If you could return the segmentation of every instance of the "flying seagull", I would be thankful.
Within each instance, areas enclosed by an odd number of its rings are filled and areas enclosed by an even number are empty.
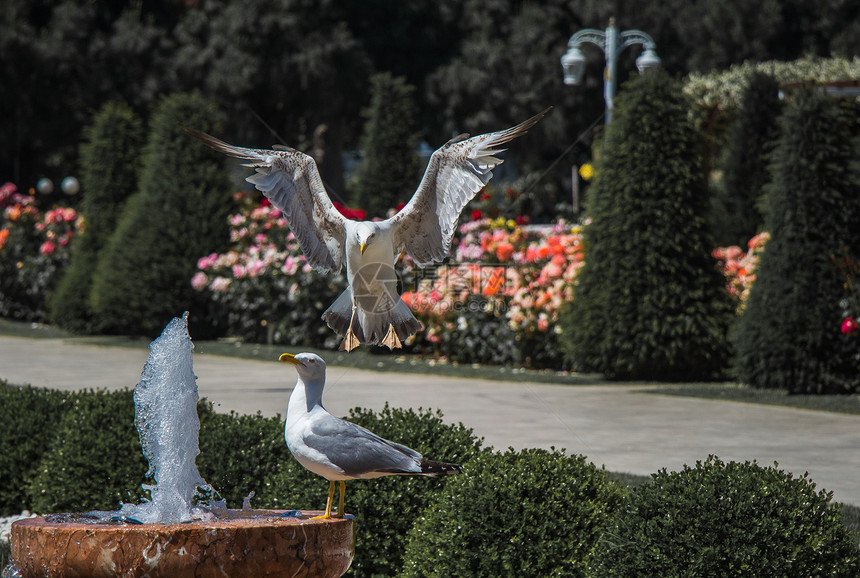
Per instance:
[[[424,459],[421,454],[407,447],[384,439],[357,425],[331,415],[322,405],[326,366],[322,358],[312,353],[295,354],[283,353],[279,360],[296,365],[298,379],[289,401],[285,429],[285,440],[292,454],[302,466],[330,481],[328,499],[325,513],[317,517],[326,519],[333,517],[331,513],[336,481],[340,481],[339,508],[334,517],[342,517],[344,513],[345,480],[373,478],[392,475],[414,475],[437,476],[461,473],[461,466]]]
[[[394,263],[405,250],[421,268],[440,261],[448,256],[459,215],[466,205],[492,178],[492,169],[504,161],[496,156],[505,150],[500,146],[524,134],[549,111],[551,107],[515,127],[470,138],[467,133],[456,137],[434,152],[419,186],[408,204],[392,217],[379,221],[355,221],[342,216],[329,199],[313,158],[292,148],[275,145],[274,150],[252,149],[233,146],[207,134],[185,127],[186,131],[215,150],[249,162],[245,165],[257,171],[246,179],[265,195],[283,214],[310,265],[321,273],[338,272],[346,261],[348,287],[322,315],[328,326],[344,338],[339,349],[350,351],[360,344],[382,344],[392,349],[402,347],[402,341],[424,328],[397,293]]]

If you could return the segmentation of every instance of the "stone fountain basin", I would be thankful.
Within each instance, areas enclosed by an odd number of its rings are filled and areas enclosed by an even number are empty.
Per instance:
[[[154,577],[293,576],[334,577],[343,575],[349,567],[354,555],[353,517],[348,515],[341,519],[308,519],[323,512],[303,512],[302,517],[279,517],[285,510],[230,510],[230,519],[178,524],[111,524],[68,522],[49,522],[43,517],[15,521],[11,529],[12,559],[23,577]]]

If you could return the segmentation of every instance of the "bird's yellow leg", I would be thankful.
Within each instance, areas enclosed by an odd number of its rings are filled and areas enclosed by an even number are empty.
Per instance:
[[[358,339],[355,335],[352,329],[356,313],[355,304],[353,308],[349,326],[346,335],[339,348],[339,350],[344,350],[348,352],[358,347],[360,343]]]
[[[344,516],[344,507],[345,485],[345,481],[341,479],[340,483],[339,506],[337,513],[332,517],[341,518]]]
[[[334,493],[335,493],[335,480],[330,481],[329,491],[326,509],[324,515],[316,516],[310,519],[328,519],[332,517],[331,511],[332,509]]]

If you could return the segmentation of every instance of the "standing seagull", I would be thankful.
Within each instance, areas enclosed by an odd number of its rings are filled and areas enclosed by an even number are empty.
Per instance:
[[[383,439],[364,428],[331,415],[324,408],[321,401],[325,380],[326,363],[317,355],[310,353],[290,354],[285,352],[279,359],[295,365],[299,376],[289,401],[285,429],[285,438],[290,451],[302,466],[330,481],[328,500],[325,513],[318,518],[330,519],[336,480],[340,482],[339,508],[334,517],[342,517],[344,513],[345,480],[373,478],[391,475],[419,475],[436,476],[462,473],[460,466],[425,459],[417,452],[405,446]]]
[[[548,112],[550,108],[512,128],[469,138],[468,133],[456,137],[434,152],[419,186],[409,203],[391,218],[381,221],[356,221],[348,219],[335,209],[326,192],[314,160],[309,156],[289,147],[275,146],[275,150],[250,149],[232,146],[209,135],[184,127],[187,132],[214,149],[231,156],[250,161],[246,166],[256,169],[256,173],[246,179],[265,195],[283,213],[309,264],[320,273],[337,272],[346,260],[348,287],[322,315],[330,328],[344,337],[340,349],[350,351],[361,343],[385,345],[392,349],[402,347],[402,341],[424,328],[398,295],[394,263],[404,250],[421,267],[443,260],[449,253],[457,221],[463,208],[492,178],[492,169],[504,161],[495,156],[505,150],[498,147],[524,134]]]

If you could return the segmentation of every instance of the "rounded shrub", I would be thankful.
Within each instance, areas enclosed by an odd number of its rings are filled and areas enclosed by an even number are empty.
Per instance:
[[[113,231],[125,202],[137,188],[143,142],[142,122],[126,103],[107,103],[93,118],[92,125],[87,129],[80,153],[82,170],[82,202],[80,210],[85,220],[85,231],[72,241],[71,261],[51,299],[50,315],[53,321],[67,330],[83,333],[92,332],[93,315],[89,300],[93,276],[100,253]]]
[[[601,549],[599,576],[741,576],[745,577],[798,576],[857,576],[857,551],[849,532],[842,522],[839,507],[830,503],[831,493],[815,490],[815,485],[807,476],[795,477],[775,467],[763,467],[753,463],[723,462],[712,455],[708,460],[676,472],[661,471],[652,476],[652,481],[634,488],[616,515],[615,524]]]
[[[215,413],[208,402],[202,400],[198,407],[198,414],[200,421],[199,446],[200,452],[195,462],[201,475],[227,503],[229,508],[240,508],[245,497],[253,490],[255,497],[262,495],[265,480],[277,471],[282,463],[292,459],[284,439],[284,424],[279,416],[267,418],[258,413],[254,415],[226,414]],[[253,499],[252,506],[257,507],[257,499]]]
[[[193,289],[190,282],[200,256],[220,251],[229,243],[228,215],[232,207],[224,156],[187,135],[179,123],[208,132],[219,133],[219,114],[214,104],[198,94],[180,94],[165,97],[153,113],[138,191],[126,204],[115,231],[100,255],[91,293],[91,304],[102,332],[157,336],[168,320],[184,311],[189,311],[203,334],[210,316],[204,298]]]
[[[517,452],[512,450],[502,453],[486,451],[470,461],[463,475],[454,477],[431,503],[409,533],[403,571],[403,576],[516,576],[521,577],[588,576],[595,550],[622,497],[618,484],[609,480],[606,473],[580,456],[566,456],[564,452],[530,449]]]
[[[41,514],[95,510],[113,510],[119,507],[121,501],[138,503],[144,495],[141,486],[146,480],[147,462],[143,455],[135,423],[135,411],[132,390],[125,389],[111,392],[90,390],[71,394],[63,414],[51,427],[52,437],[50,444],[26,490],[29,508]]]
[[[401,569],[406,543],[406,535],[416,519],[436,495],[460,476],[426,477],[392,476],[374,479],[347,481],[345,507],[347,512],[356,516],[355,534],[356,550],[350,572],[357,576],[396,576]],[[469,463],[480,450],[482,440],[477,439],[470,428],[444,423],[440,411],[392,409],[386,405],[379,413],[359,408],[351,410],[347,419],[385,438],[411,447],[428,458],[459,464]],[[324,479],[308,472],[291,457],[281,463],[278,471],[268,481],[259,502],[260,507],[273,507],[285,509],[323,509],[327,498],[328,484]],[[282,436],[281,443],[286,446]]]
[[[597,372],[619,379],[705,380],[720,377],[730,357],[727,329],[735,313],[711,252],[713,248],[706,221],[709,205],[701,152],[702,136],[694,127],[681,86],[658,70],[630,82],[618,98],[615,118],[606,130],[593,184],[589,188],[589,215],[593,221],[584,227],[585,263],[575,281],[573,300],[559,318],[563,332],[560,340],[573,367],[578,371]]]
[[[0,381],[0,470],[3,480],[0,484],[0,516],[16,514],[29,507],[25,495],[26,486],[38,470],[41,457],[48,449],[53,439],[52,428],[45,427],[45,418],[58,419],[70,403],[71,393],[38,388],[10,386]]]

